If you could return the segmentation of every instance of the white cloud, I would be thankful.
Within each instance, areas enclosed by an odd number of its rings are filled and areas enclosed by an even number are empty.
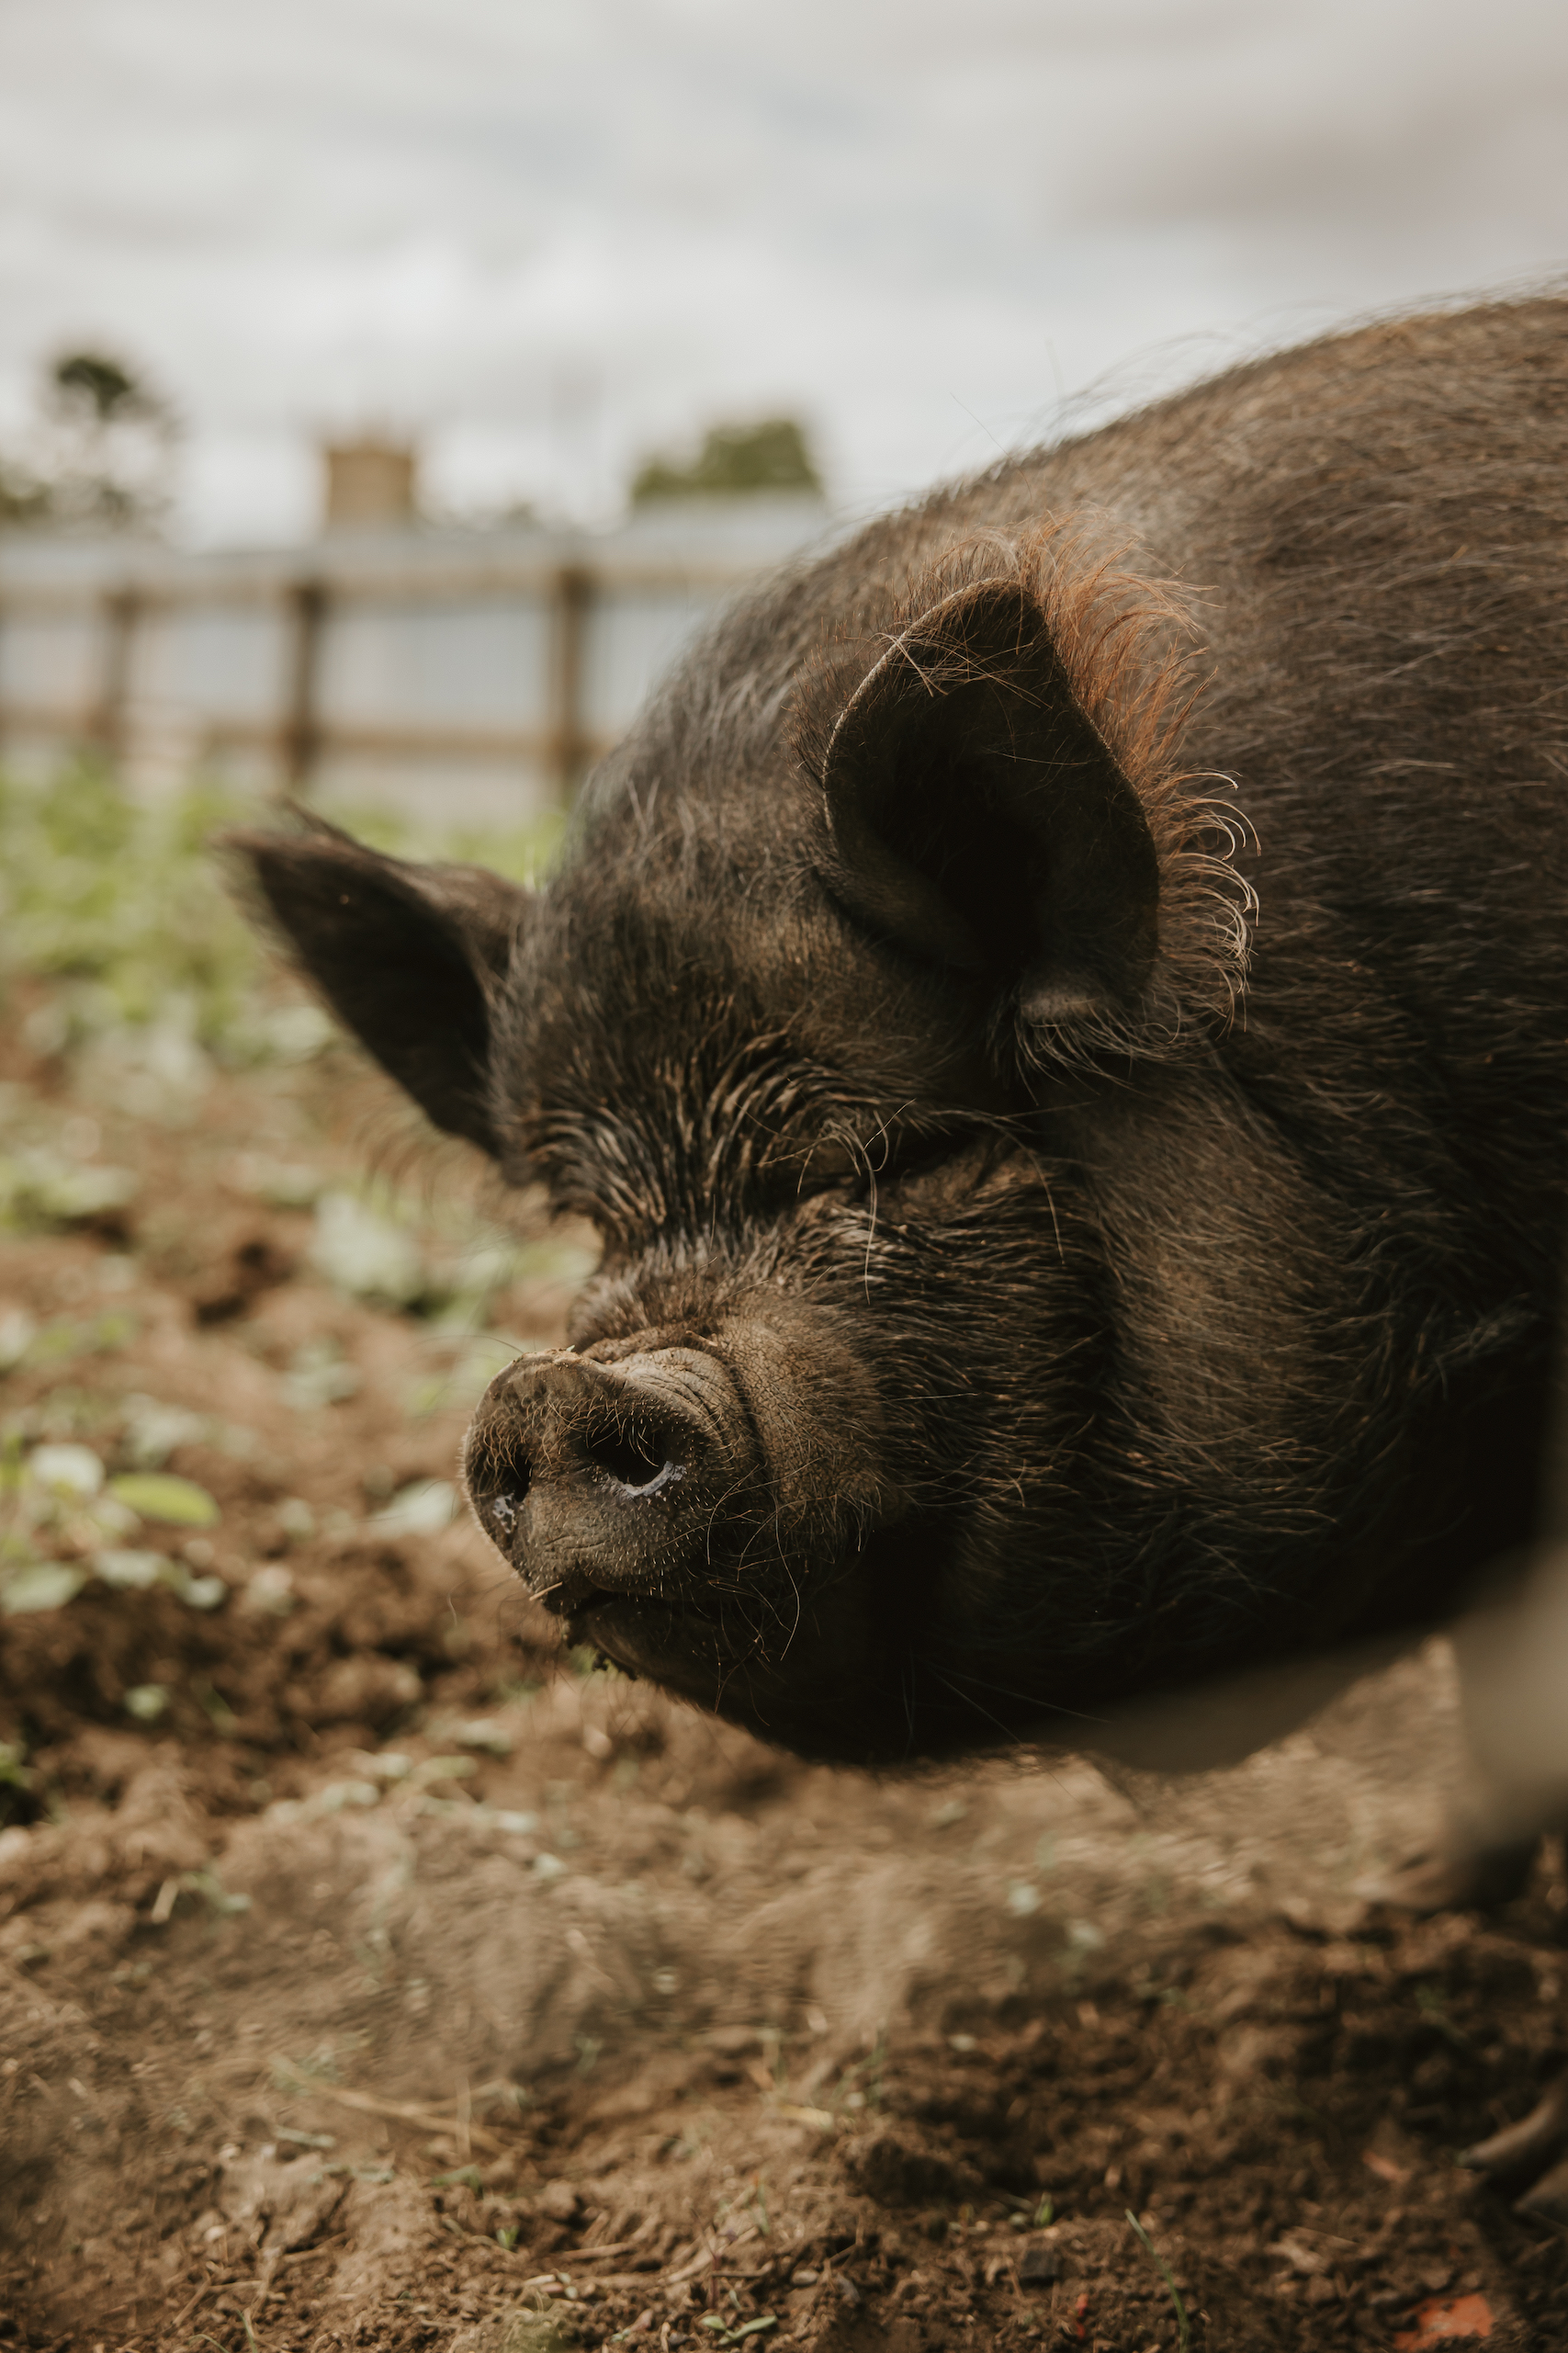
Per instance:
[[[477,505],[523,495],[606,502],[640,450],[727,412],[800,409],[817,427],[842,494],[864,504],[1047,427],[1060,400],[1119,366],[1122,396],[1363,309],[1568,266],[1568,13],[1528,0],[1497,0],[1483,23],[1447,0],[1099,0],[1093,8],[1028,0],[799,0],[786,12],[692,0],[6,0],[0,30],[0,430],[46,350],[89,335],[127,349],[173,391],[193,425],[185,514],[200,536],[303,529],[313,491],[299,443],[315,429],[367,421],[423,432],[438,492]]]

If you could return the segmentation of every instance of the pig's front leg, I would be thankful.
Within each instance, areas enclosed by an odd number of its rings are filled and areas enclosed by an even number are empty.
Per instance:
[[[1523,1891],[1543,1834],[1568,1827],[1568,1547],[1540,1544],[1527,1567],[1499,1582],[1484,1606],[1461,1622],[1453,1634],[1467,1755],[1466,1774],[1443,1850],[1415,1859],[1365,1893],[1376,1900],[1414,1913],[1495,1908]],[[1514,2211],[1568,2230],[1568,2079],[1559,2077],[1528,2116],[1468,2149],[1460,2160],[1506,2189],[1523,2187]]]
[[[1540,1844],[1541,1832],[1489,1838],[1463,1813],[1454,1816],[1439,1846],[1417,1852],[1388,1872],[1360,1882],[1359,1893],[1371,1903],[1421,1917],[1450,1911],[1497,1909],[1524,1893]]]
[[[1466,1765],[1444,1839],[1438,1849],[1412,1858],[1383,1879],[1363,1884],[1367,1898],[1412,1913],[1495,1908],[1523,1892],[1543,1834],[1568,1827],[1568,1546],[1542,1543],[1528,1558],[1497,1570],[1483,1601],[1452,1629]]]

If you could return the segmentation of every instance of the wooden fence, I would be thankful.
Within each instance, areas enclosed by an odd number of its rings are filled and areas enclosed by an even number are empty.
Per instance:
[[[468,534],[412,530],[329,536],[307,549],[195,555],[153,544],[13,537],[0,540],[0,758],[34,768],[73,747],[94,747],[149,787],[205,769],[323,801],[377,798],[466,813],[526,813],[569,794],[586,766],[623,732],[653,682],[718,604],[823,530],[823,511],[810,501],[763,500],[664,509],[603,537],[513,530]]]

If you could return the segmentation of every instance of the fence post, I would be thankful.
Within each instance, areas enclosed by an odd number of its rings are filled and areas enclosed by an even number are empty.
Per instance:
[[[101,605],[102,653],[97,700],[89,717],[88,732],[91,742],[112,763],[122,761],[127,752],[131,689],[131,668],[134,639],[143,603],[136,587],[127,583],[106,594]]]
[[[285,718],[281,731],[282,782],[285,793],[301,792],[308,784],[320,751],[321,730],[318,708],[321,644],[327,601],[326,588],[318,579],[293,583],[286,592],[288,636]]]
[[[551,760],[561,798],[570,799],[580,780],[592,749],[581,709],[586,629],[595,585],[592,574],[581,566],[564,566],[555,574],[554,634],[548,734]]]

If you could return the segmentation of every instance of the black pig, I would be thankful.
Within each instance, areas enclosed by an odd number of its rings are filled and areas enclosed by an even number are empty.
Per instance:
[[[873,1763],[1079,1725],[1129,1695],[1437,1615],[1472,1567],[1529,1531],[1562,1233],[1568,1059],[1568,301],[1534,300],[1381,325],[1248,367],[1078,440],[1006,462],[776,576],[717,623],[587,786],[560,872],[535,897],[473,868],[401,865],[318,822],[243,842],[268,903],[322,994],[433,1119],[599,1227],[604,1263],[578,1305],[570,1351],[521,1359],[492,1384],[467,1442],[467,1481],[480,1524],[574,1640],[805,1753]]]

